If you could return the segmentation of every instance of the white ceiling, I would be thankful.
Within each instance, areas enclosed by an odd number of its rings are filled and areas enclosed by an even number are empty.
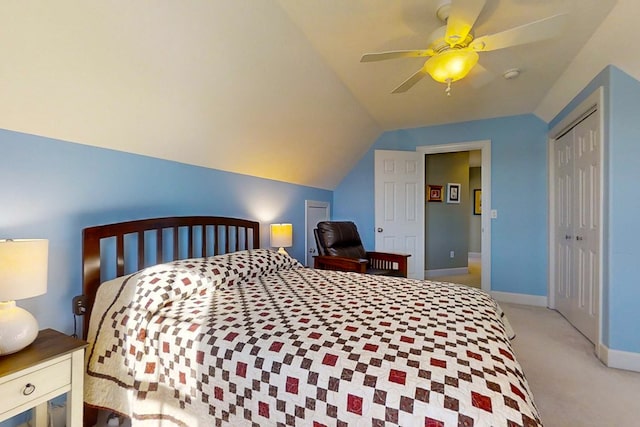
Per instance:
[[[454,83],[451,97],[445,97],[444,86],[425,78],[404,95],[389,93],[421,66],[422,60],[410,58],[363,64],[358,61],[363,53],[426,47],[426,38],[439,24],[434,13],[439,0],[187,0],[176,2],[153,0],[87,2],[79,0],[28,0],[0,2],[0,94],[0,127],[18,131],[250,175],[332,190],[384,130],[446,123],[533,112],[549,121],[580,88],[574,82],[587,81],[610,62],[610,53],[634,74],[640,64],[625,62],[624,46],[632,37],[639,6],[631,0],[489,0],[475,27],[475,35],[493,33],[558,13],[568,13],[568,30],[558,39],[481,54],[480,63],[487,71]],[[501,73],[516,66],[523,71],[517,80],[503,80]],[[574,56],[589,65],[586,72],[573,66]],[[587,43],[594,43],[597,49],[581,48]],[[597,29],[614,6],[610,18]],[[567,66],[577,75],[567,76]]]

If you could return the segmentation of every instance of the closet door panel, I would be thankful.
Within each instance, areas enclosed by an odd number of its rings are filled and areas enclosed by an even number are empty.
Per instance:
[[[573,239],[574,200],[573,155],[573,133],[570,132],[556,140],[554,147],[555,153],[555,212],[556,258],[555,296],[556,306],[561,313],[567,317],[571,309],[571,284],[573,280]]]
[[[598,114],[592,114],[580,123],[573,129],[575,146],[574,150],[575,156],[574,167],[575,185],[574,190],[576,194],[574,210],[574,248],[576,256],[576,279],[573,284],[575,288],[575,296],[572,300],[572,315],[569,320],[586,336],[593,342],[596,340],[599,278],[599,268],[600,202],[600,155]]]

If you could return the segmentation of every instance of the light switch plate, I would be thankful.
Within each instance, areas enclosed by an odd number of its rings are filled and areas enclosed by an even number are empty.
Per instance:
[[[492,219],[496,219],[498,216],[498,211],[494,209],[492,209],[491,212],[491,217]]]

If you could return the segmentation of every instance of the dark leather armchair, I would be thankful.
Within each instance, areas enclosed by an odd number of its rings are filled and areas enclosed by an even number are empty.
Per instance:
[[[321,221],[314,230],[319,256],[314,257],[314,268],[329,270],[350,271],[364,273],[403,277],[407,277],[407,260],[410,255],[406,254],[375,252],[369,252],[365,251],[355,224],[349,221]]]

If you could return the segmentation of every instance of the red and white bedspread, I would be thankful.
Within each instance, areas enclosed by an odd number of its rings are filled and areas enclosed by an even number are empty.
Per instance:
[[[110,409],[131,416],[133,425],[226,426],[538,426],[542,425],[528,386],[507,337],[496,303],[482,291],[456,285],[301,268],[297,261],[270,250],[254,250],[196,260],[179,261],[152,267],[129,277],[109,293],[99,295],[89,335],[85,401],[94,406]]]

